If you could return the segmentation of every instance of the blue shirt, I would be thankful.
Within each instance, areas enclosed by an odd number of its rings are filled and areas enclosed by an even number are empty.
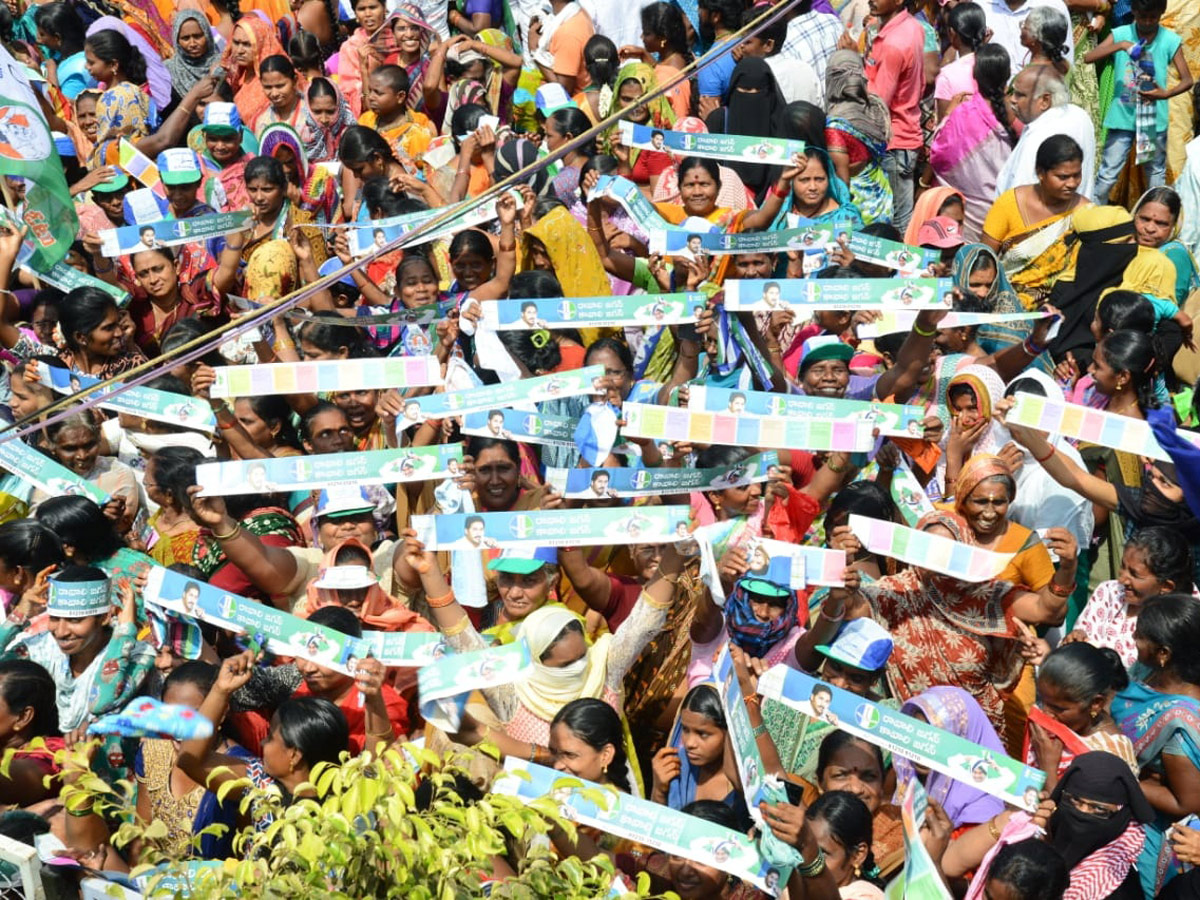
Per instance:
[[[700,96],[723,97],[728,89],[732,74],[736,64],[731,53],[726,53],[714,63],[699,72],[697,79]],[[707,52],[711,54],[730,50],[736,45],[737,41],[727,41],[723,43],[716,44]]]
[[[1115,92],[1104,119],[1105,128],[1134,132],[1137,102],[1139,95],[1138,85],[1139,65],[1133,61],[1127,51],[1121,50],[1115,54],[1114,70],[1115,74]],[[1154,81],[1158,88],[1166,87],[1168,69],[1182,43],[1180,36],[1160,25],[1157,32],[1145,51],[1154,62]],[[1130,42],[1137,44],[1139,40],[1135,25],[1123,25],[1111,31],[1113,43]],[[1158,99],[1155,103],[1156,117],[1156,130],[1163,133],[1168,127],[1168,102]]]

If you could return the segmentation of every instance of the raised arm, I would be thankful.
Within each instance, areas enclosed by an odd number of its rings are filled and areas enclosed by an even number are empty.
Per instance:
[[[212,532],[212,538],[218,542],[232,564],[242,571],[254,585],[272,597],[282,594],[295,578],[298,568],[295,557],[284,548],[267,545],[230,516],[221,497],[201,497],[199,485],[188,488],[194,519]],[[281,607],[288,611],[286,597]]]
[[[244,760],[213,752],[209,738],[195,738],[181,743],[176,765],[191,779],[215,792],[224,784],[230,783],[235,796],[240,796],[246,785],[235,783],[246,776],[247,765]],[[249,650],[225,660],[212,687],[199,709],[200,714],[214,723],[214,729],[224,720],[232,694],[249,681],[255,665],[254,652]]]
[[[617,630],[609,647],[606,680],[610,688],[617,691],[621,689],[625,676],[649,641],[662,630],[677,590],[678,582],[685,563],[673,544],[663,544],[659,568],[654,577],[646,584],[633,609]]]
[[[1028,449],[1036,461],[1056,482],[1090,501],[1111,511],[1118,510],[1118,492],[1113,484],[1086,471],[1064,454],[1059,453],[1043,434],[1033,429],[1004,422],[1015,442]],[[1004,421],[1004,416],[1014,401],[1007,400],[998,405],[997,417]]]

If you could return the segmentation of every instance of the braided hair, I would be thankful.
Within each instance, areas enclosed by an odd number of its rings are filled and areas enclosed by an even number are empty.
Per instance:
[[[1018,137],[1010,121],[1005,101],[1005,96],[1011,72],[1011,64],[1007,50],[999,44],[985,43],[976,50],[973,74],[981,95],[989,102],[994,114],[1005,130],[1010,145],[1015,146]]]

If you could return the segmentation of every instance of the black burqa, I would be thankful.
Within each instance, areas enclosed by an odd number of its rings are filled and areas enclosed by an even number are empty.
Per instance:
[[[725,105],[711,113],[705,121],[710,133],[762,137],[779,137],[782,133],[783,117],[787,104],[771,69],[763,58],[748,57],[741,60],[733,70],[725,97]],[[748,163],[724,163],[734,170],[761,202],[766,189],[776,181],[780,171],[779,167]]]
[[[1095,344],[1090,328],[1100,294],[1105,290],[1120,284],[1126,268],[1137,254],[1138,248],[1132,240],[1135,228],[1130,221],[1092,231],[1071,231],[1065,238],[1068,243],[1079,242],[1074,281],[1058,281],[1051,291],[1047,303],[1059,309],[1063,315],[1058,335],[1050,344],[1050,351],[1056,362],[1064,359],[1068,351],[1073,352],[1082,373],[1087,369]],[[1124,237],[1130,238],[1129,243],[1109,243]]]

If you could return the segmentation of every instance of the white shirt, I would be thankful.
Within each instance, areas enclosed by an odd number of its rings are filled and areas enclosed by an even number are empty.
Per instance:
[[[618,50],[624,46],[641,46],[641,11],[655,0],[637,0],[633,3],[620,3],[613,0],[579,0],[581,6],[591,19],[596,33],[607,37],[614,42]]]
[[[1068,25],[1066,39],[1068,50],[1065,58],[1070,64],[1074,58],[1074,37],[1069,12],[1063,0],[1027,0],[1018,10],[1011,10],[1005,0],[981,0],[980,4],[984,9],[987,26],[993,33],[990,42],[1004,47],[1009,53],[1011,70],[1014,77],[1029,62],[1030,52],[1020,44],[1021,25],[1035,7],[1050,7],[1060,12],[1066,19]]]
[[[1035,168],[1036,154],[1042,143],[1051,136],[1065,134],[1075,139],[1083,149],[1082,181],[1076,192],[1090,200],[1095,178],[1096,147],[1093,121],[1086,111],[1075,105],[1069,103],[1063,106],[1050,108],[1026,127],[1012,153],[997,176],[996,197],[1015,187],[1035,183],[1037,179]]]
[[[771,70],[787,102],[805,101],[822,108],[825,106],[823,88],[813,67],[806,62],[796,59],[787,59],[778,54],[765,59]]]

